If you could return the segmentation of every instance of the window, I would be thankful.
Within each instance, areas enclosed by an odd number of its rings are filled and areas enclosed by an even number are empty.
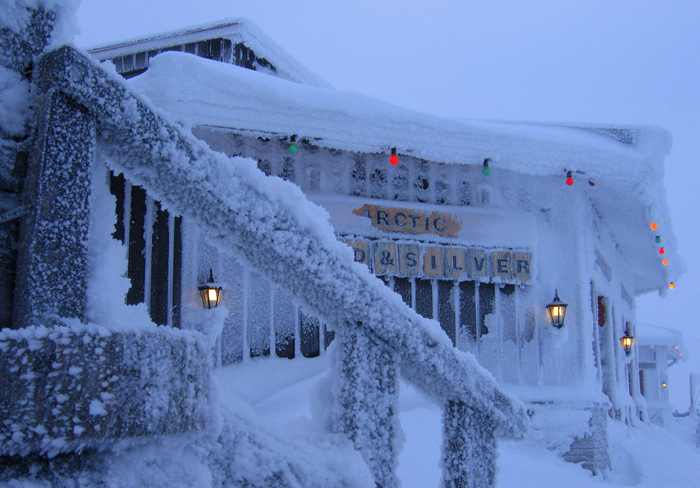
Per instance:
[[[144,303],[148,304],[149,314],[155,324],[180,327],[181,278],[182,252],[181,217],[172,215],[166,210],[162,208],[160,202],[152,199],[142,187],[133,185],[124,178],[123,174],[116,175],[110,171],[110,191],[116,200],[115,211],[116,217],[112,236],[127,246],[127,275],[132,283],[124,301],[129,305]]]

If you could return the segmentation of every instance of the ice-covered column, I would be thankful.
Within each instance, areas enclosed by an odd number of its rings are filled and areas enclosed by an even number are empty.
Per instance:
[[[400,433],[397,416],[398,410],[398,355],[378,340],[370,336],[361,324],[348,324],[337,332],[336,340],[340,341],[339,369],[334,388],[335,403],[334,414],[334,430],[348,436],[370,467],[377,486],[383,488],[393,488],[399,485],[395,474],[398,453],[397,444],[403,437]]]
[[[13,319],[13,327],[47,324],[52,316],[83,319],[86,300],[90,177],[95,137],[95,120],[85,110],[60,92],[51,90],[43,95],[36,109],[38,127],[37,138],[30,156],[23,201],[33,208],[21,224]]]
[[[449,400],[445,406],[443,431],[443,479],[445,488],[486,488],[495,486],[496,463],[497,453],[495,435],[495,424],[484,412],[474,409],[462,401]]]
[[[0,23],[0,68],[2,79],[12,84],[4,87],[14,103],[0,109],[12,112],[15,125],[0,127],[3,138],[0,172],[1,188],[10,194],[25,189],[17,216],[23,215],[30,206],[32,210],[20,226],[16,284],[10,278],[14,273],[13,255],[4,266],[0,286],[4,313],[12,309],[12,326],[20,327],[35,323],[38,316],[55,315],[83,318],[87,229],[87,199],[89,192],[88,169],[94,136],[94,124],[81,109],[57,93],[44,94],[43,98],[36,98],[33,118],[29,112],[28,90],[35,62],[52,41],[56,44],[70,40],[74,22],[70,22],[78,4],[72,0],[52,3],[12,2],[5,6]],[[22,181],[29,148],[33,148],[26,167],[27,179]],[[26,139],[34,127],[36,140]],[[8,215],[9,225],[18,218]]]
[[[22,187],[31,127],[31,116],[29,90],[31,73],[34,61],[44,50],[49,41],[56,13],[49,11],[28,9],[25,2],[4,2],[0,9],[0,91],[0,175],[0,268],[0,328],[11,327],[12,321],[16,264],[19,235],[19,218],[26,212],[26,208],[20,205],[19,197]]]

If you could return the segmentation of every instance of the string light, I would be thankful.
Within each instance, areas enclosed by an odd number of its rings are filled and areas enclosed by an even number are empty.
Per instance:
[[[667,259],[663,259],[662,262],[663,265],[668,265],[668,261]]]
[[[489,164],[490,159],[488,158],[486,158],[483,163],[483,174],[486,176],[490,175],[491,171]]]
[[[399,159],[397,155],[397,151],[396,147],[393,147],[391,150],[390,164],[395,165],[396,165],[399,163]]]
[[[296,142],[296,137],[297,136],[293,135],[291,137],[291,142],[288,149],[289,149],[289,152],[293,154],[297,153],[298,149]]]
[[[658,224],[656,222],[652,222],[654,223],[651,223],[650,228],[653,230],[657,230],[658,228]]]
[[[655,239],[656,241],[656,243],[661,243],[661,236],[657,235]]]
[[[665,250],[662,246],[659,250],[659,253],[663,255],[664,253],[665,255]]]
[[[675,285],[672,281],[669,285],[670,290],[671,289],[674,289],[675,287]]]
[[[573,177],[571,171],[568,171],[567,174],[566,184],[571,187],[574,183]]]

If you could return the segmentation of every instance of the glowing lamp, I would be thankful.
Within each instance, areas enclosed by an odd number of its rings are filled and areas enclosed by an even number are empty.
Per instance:
[[[391,148],[390,164],[395,165],[397,165],[399,161],[399,159],[397,155],[397,151],[396,147]]]
[[[656,241],[656,243],[661,243],[661,236],[657,235],[655,239]]]
[[[483,165],[483,174],[486,176],[490,175],[491,171],[489,165],[489,163],[490,159],[488,158],[484,160]]]
[[[667,384],[666,382],[662,382],[661,385],[663,388],[667,388]]]
[[[571,187],[574,183],[573,177],[571,171],[568,171],[567,174],[566,184]]]
[[[653,230],[657,230],[658,228],[658,224],[656,222],[652,222],[654,223],[651,223],[650,228]]]
[[[555,291],[555,296],[552,302],[548,304],[546,308],[547,308],[552,325],[558,328],[562,328],[564,324],[565,317],[568,304],[561,302],[556,289]]]
[[[204,308],[209,309],[217,307],[221,297],[222,287],[215,282],[213,276],[213,271],[211,268],[208,282],[198,286]]]
[[[290,140],[289,151],[289,152],[293,154],[297,153],[298,149],[296,142],[296,136],[294,135],[292,135]]]
[[[668,261],[667,259],[663,259],[662,262],[663,265],[668,265]]]
[[[631,353],[634,343],[634,339],[632,336],[631,337],[627,331],[624,336],[620,339],[621,344],[626,354],[628,355]]]
[[[671,289],[674,289],[675,287],[675,285],[672,281],[669,285],[670,290]]]
[[[665,254],[665,250],[662,246],[659,250],[660,255],[661,254]]]

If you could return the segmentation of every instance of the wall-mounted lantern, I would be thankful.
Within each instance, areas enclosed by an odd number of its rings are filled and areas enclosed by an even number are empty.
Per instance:
[[[210,270],[210,274],[208,282],[198,286],[204,308],[210,309],[218,306],[221,297],[222,287],[214,281],[212,268]]]
[[[561,302],[556,289],[554,299],[551,303],[547,305],[547,308],[552,325],[558,328],[562,328],[564,324],[565,317],[568,304]]]
[[[629,326],[626,331],[624,336],[620,338],[620,341],[623,348],[626,354],[629,355],[631,352],[633,348],[634,342],[634,337],[629,334]]]

